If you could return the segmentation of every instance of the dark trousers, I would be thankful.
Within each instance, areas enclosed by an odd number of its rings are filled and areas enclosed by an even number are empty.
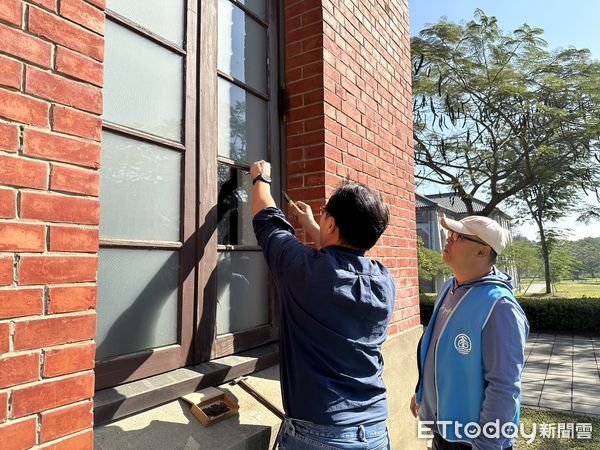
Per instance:
[[[437,433],[434,433],[433,443],[432,446],[432,450],[468,450],[473,449],[471,445],[455,442],[450,442],[443,439],[441,435]],[[503,450],[512,450],[512,446]]]

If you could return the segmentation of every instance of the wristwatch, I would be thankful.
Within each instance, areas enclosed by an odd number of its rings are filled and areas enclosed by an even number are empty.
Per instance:
[[[252,180],[252,184],[254,185],[257,181],[261,181],[268,184],[271,184],[271,177],[268,175],[260,173],[257,177]]]

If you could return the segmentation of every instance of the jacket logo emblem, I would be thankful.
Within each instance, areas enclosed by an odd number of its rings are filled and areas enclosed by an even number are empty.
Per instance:
[[[466,334],[462,333],[456,336],[454,341],[454,345],[457,351],[461,354],[466,355],[470,353],[472,348],[471,340]]]

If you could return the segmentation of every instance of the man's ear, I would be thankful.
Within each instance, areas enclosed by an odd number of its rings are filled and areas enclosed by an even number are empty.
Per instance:
[[[327,215],[325,224],[328,232],[330,232],[330,233],[334,231],[336,227],[335,219],[330,215]]]
[[[491,247],[485,246],[478,252],[478,256],[490,256],[492,251]]]

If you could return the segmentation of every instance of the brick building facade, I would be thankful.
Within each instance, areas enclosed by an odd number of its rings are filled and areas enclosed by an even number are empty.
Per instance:
[[[238,304],[227,270],[245,275],[251,284],[267,274],[252,272],[238,261],[254,261],[258,250],[242,239],[249,219],[241,206],[223,206],[226,218],[219,212],[225,184],[234,182],[237,202],[245,202],[244,183],[238,175],[246,168],[256,142],[267,142],[269,160],[275,161],[275,185],[317,209],[343,179],[358,180],[382,192],[392,214],[389,228],[371,255],[383,261],[392,271],[398,284],[398,297],[386,351],[386,382],[394,386],[391,419],[404,417],[414,380],[414,344],[419,332],[411,109],[412,105],[407,1],[360,0],[346,1],[321,0],[233,2],[229,0],[175,1],[170,8],[181,7],[181,34],[173,37],[161,28],[162,16],[149,5],[145,14],[111,0],[0,0],[0,448],[93,448],[94,401],[113,388],[271,344],[277,339],[277,305],[265,280],[264,298],[251,299],[265,311],[251,323],[235,315]],[[122,202],[162,217],[170,207],[179,216],[141,235],[134,216],[128,224],[117,222],[128,215],[107,213]],[[169,121],[148,129],[143,109],[171,110],[152,96],[179,97]],[[173,63],[173,71],[147,75],[141,64],[152,63],[154,56]],[[243,155],[233,154],[234,118],[242,123]],[[143,194],[147,187],[158,186],[158,198],[126,198],[131,191]],[[138,337],[135,332],[155,320],[167,324]],[[266,59],[266,73],[253,76],[252,60]],[[130,49],[131,66],[121,68],[121,48]],[[206,377],[193,388],[224,381],[225,376]],[[407,436],[404,424],[391,430],[397,442]],[[237,41],[243,42],[242,70],[237,72]],[[269,134],[257,139],[255,131],[261,117]],[[116,299],[114,286],[139,293]],[[133,264],[148,277],[139,280],[127,271]],[[241,98],[242,114],[234,117],[234,98]],[[130,150],[148,153],[133,154],[125,163],[117,156]],[[158,255],[162,258],[155,269],[142,265]],[[226,53],[216,35],[232,40]],[[245,37],[239,37],[233,24],[244,23]],[[137,175],[123,168],[143,162]],[[120,347],[123,336],[131,336],[129,348]],[[104,421],[118,416],[102,408]],[[126,97],[140,85],[139,99]],[[140,303],[151,315],[138,317]],[[390,372],[406,374],[391,382]],[[173,198],[159,197],[166,191],[177,193]],[[160,304],[151,302],[164,292]],[[226,13],[231,23],[220,20]],[[162,187],[166,178],[171,190]]]

